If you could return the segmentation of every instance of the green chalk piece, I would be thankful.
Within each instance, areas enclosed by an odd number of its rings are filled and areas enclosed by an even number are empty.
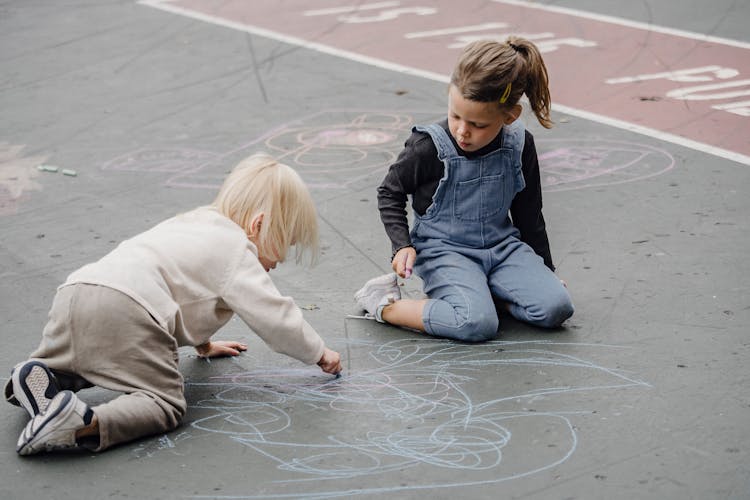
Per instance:
[[[58,171],[58,167],[50,165],[39,165],[38,164],[37,169],[41,171],[53,172],[57,172]]]
[[[72,176],[77,176],[77,172],[75,170],[67,169],[63,169],[62,172],[63,175]]]

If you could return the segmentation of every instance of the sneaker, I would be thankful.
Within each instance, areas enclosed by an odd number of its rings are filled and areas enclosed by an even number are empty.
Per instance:
[[[40,361],[30,360],[17,364],[12,371],[11,375],[13,391],[13,395],[18,403],[27,411],[32,418],[46,410],[51,400],[59,391],[55,377],[46,365]]]
[[[75,436],[76,431],[90,424],[94,414],[92,410],[71,391],[66,390],[58,393],[50,402],[45,412],[36,416],[29,422],[20,435],[17,446],[17,452],[21,455],[30,455],[43,451],[64,450],[78,447]]]
[[[366,282],[364,286],[355,293],[354,297],[358,305],[367,312],[369,316],[382,323],[382,309],[388,304],[401,299],[401,292],[397,282],[397,276],[394,272],[374,278]]]

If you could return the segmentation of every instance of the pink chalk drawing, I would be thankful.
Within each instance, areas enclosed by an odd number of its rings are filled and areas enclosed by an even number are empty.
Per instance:
[[[213,166],[220,156],[218,153],[184,148],[158,148],[137,150],[112,159],[103,164],[101,169],[108,170],[143,172],[157,172],[171,174],[166,182],[166,186],[177,187],[214,187],[220,185],[221,177],[217,174],[213,175],[209,167]],[[188,181],[181,181],[181,179],[191,179]]]
[[[0,142],[0,216],[15,214],[22,199],[26,197],[30,191],[42,190],[42,186],[35,179],[40,173],[36,167],[46,161],[47,156],[23,156],[23,150],[25,146],[11,144]]]
[[[381,178],[387,168],[396,158],[415,121],[414,114],[396,112],[327,110],[278,126],[259,137],[230,151],[219,153],[198,149],[176,148],[145,149],[131,152],[108,161],[101,167],[106,170],[162,172],[169,175],[165,185],[172,187],[217,189],[228,171],[244,157],[256,152],[265,152],[296,169],[312,189],[344,189],[366,180]]]
[[[326,112],[326,124],[311,127],[304,124],[289,127],[263,141],[267,150],[281,160],[293,166],[312,187],[340,189],[349,187],[358,182],[378,174],[382,176],[389,165],[395,161],[404,139],[415,122],[411,115],[397,113],[371,112],[354,113],[348,112]]]
[[[665,173],[674,167],[675,161],[672,155],[662,149],[638,143],[596,139],[546,139],[537,141],[543,190],[548,191],[561,191],[618,184],[644,179]]]
[[[395,161],[414,124],[436,121],[441,116],[424,112],[369,111],[353,110],[326,110],[283,124],[248,142],[225,152],[186,148],[159,148],[134,151],[108,161],[101,167],[110,170],[168,173],[165,184],[170,187],[217,189],[228,171],[241,159],[253,153],[264,151],[296,169],[312,189],[344,189],[356,187],[365,188],[381,180],[388,167]],[[584,139],[540,139],[537,143],[544,191],[561,191],[617,184],[645,179],[666,172],[674,167],[675,161],[671,154],[657,147],[636,143],[592,138]]]

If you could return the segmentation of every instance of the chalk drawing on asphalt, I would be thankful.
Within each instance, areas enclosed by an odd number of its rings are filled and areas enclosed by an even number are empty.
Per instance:
[[[191,148],[163,148],[143,149],[124,154],[106,162],[101,168],[108,170],[152,172],[167,174],[165,185],[172,187],[217,189],[230,169],[246,156],[258,152],[266,152],[297,170],[308,185],[314,189],[343,189],[357,187],[362,181],[379,182],[388,166],[395,160],[416,119],[435,116],[427,114],[372,111],[350,111],[328,110],[283,124],[225,153]]]
[[[676,163],[673,156],[665,150],[639,143],[588,138],[584,139],[544,139],[536,140],[543,188],[546,191],[561,191],[618,184],[640,180],[662,174],[672,169]]]
[[[389,166],[395,161],[414,124],[432,121],[440,117],[424,113],[328,110],[281,125],[229,151],[219,152],[190,148],[164,148],[142,149],[115,158],[105,163],[102,168],[113,170],[162,173],[168,176],[165,182],[168,187],[217,189],[232,166],[249,154],[264,151],[295,168],[311,188],[336,190],[363,187],[379,183]],[[646,179],[667,172],[674,167],[675,161],[671,154],[660,148],[638,143],[590,138],[549,139],[537,138],[537,146],[542,177],[542,186],[545,191],[560,191],[612,185]]]
[[[228,151],[220,152],[192,147],[162,147],[144,148],[121,155],[105,162],[101,167],[105,170],[163,174],[166,178],[163,185],[176,188],[218,189],[231,167],[249,154],[264,151],[295,168],[312,189],[333,190],[367,188],[380,182],[387,169],[396,159],[414,124],[435,121],[440,116],[422,112],[348,111],[328,110],[283,124]],[[543,190],[548,191],[562,191],[612,185],[642,180],[667,172],[675,167],[675,160],[667,150],[639,143],[589,138],[552,139],[536,138]],[[31,191],[42,189],[35,166],[45,162],[46,156],[22,156],[23,147],[0,143],[0,216],[15,213],[20,202]]]
[[[37,166],[45,162],[47,156],[23,156],[24,146],[0,142],[0,216],[13,214],[17,212],[19,203],[32,191],[41,190],[41,185],[36,180],[39,174]]]
[[[349,341],[349,347],[366,369],[349,373],[336,380],[314,369],[284,369],[255,366],[250,370],[187,382],[189,386],[209,391],[213,397],[192,403],[189,411],[197,416],[191,423],[190,435],[210,435],[251,449],[273,472],[254,474],[254,478],[274,477],[243,490],[226,498],[333,498],[498,483],[532,475],[562,464],[575,453],[579,437],[574,420],[596,412],[596,394],[651,386],[621,369],[600,365],[589,359],[599,352],[623,347],[546,341],[493,341],[478,345],[466,345],[438,339],[402,339],[380,344],[368,341]],[[409,478],[407,486],[397,479],[402,472]]]

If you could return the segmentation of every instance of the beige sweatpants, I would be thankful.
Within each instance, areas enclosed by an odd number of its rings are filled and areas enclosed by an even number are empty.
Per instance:
[[[76,284],[59,289],[53,302],[40,346],[29,358],[43,361],[58,377],[62,389],[76,390],[93,385],[124,393],[108,402],[92,408],[99,422],[100,436],[98,452],[113,445],[148,435],[169,431],[178,426],[186,410],[183,378],[178,369],[177,341],[160,326],[145,309],[125,294],[107,287],[83,284]]]

